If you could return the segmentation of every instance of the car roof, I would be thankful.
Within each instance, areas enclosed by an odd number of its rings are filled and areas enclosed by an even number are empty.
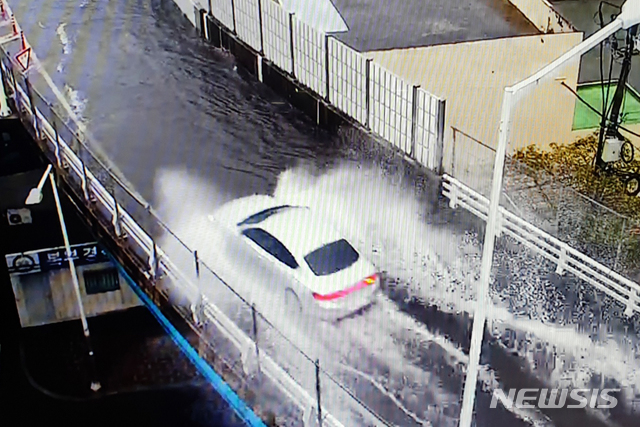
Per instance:
[[[251,226],[263,229],[281,241],[294,256],[297,259],[301,259],[312,251],[319,248],[324,245],[344,238],[333,227],[324,220],[311,212],[310,210],[299,207],[291,207],[293,208],[283,210],[271,216],[259,223]]]

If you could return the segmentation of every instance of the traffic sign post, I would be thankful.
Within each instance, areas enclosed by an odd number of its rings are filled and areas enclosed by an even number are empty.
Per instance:
[[[30,65],[31,53],[31,48],[27,47],[15,55],[15,59],[18,64],[20,65],[22,73],[26,73],[29,69]]]

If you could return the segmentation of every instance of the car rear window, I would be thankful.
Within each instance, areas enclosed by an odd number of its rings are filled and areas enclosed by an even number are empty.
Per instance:
[[[359,258],[358,253],[346,240],[342,239],[323,246],[315,250],[304,257],[305,260],[314,274],[318,276],[322,276],[329,275],[342,270],[354,264]]]

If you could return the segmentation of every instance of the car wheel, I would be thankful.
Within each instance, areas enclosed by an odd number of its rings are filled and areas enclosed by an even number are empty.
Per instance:
[[[623,162],[628,164],[632,162],[634,157],[634,147],[629,141],[625,141],[622,146],[620,154],[623,161]]]
[[[294,314],[298,314],[302,312],[302,307],[299,299],[295,292],[291,289],[285,289],[285,308],[288,313]]]
[[[625,190],[628,196],[633,197],[639,194],[640,192],[640,175],[636,175],[629,177],[625,182]]]

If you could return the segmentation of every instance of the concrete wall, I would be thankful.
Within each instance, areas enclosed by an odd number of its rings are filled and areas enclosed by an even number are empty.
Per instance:
[[[570,22],[559,14],[551,4],[546,0],[508,0],[515,7],[535,26],[544,34],[556,33],[575,32],[576,30]]]
[[[505,86],[511,85],[529,76],[583,40],[583,33],[565,33],[500,39],[399,50],[368,52],[366,56],[404,78],[432,93],[447,100],[443,160],[444,171],[454,175],[461,170],[455,164],[463,160],[474,161],[470,153],[476,153],[475,158],[487,157],[486,161],[492,162],[492,152],[468,138],[462,138],[462,134],[458,134],[454,146],[452,126],[489,146],[496,148],[501,106]],[[572,127],[575,104],[575,97],[555,79],[541,84],[536,90],[520,101],[514,112],[511,137],[511,150],[534,143],[544,148],[553,142],[566,143],[573,140]],[[576,90],[579,67],[579,59],[562,68],[560,75],[572,89]]]
[[[12,274],[11,279],[21,321],[23,327],[35,326],[81,318],[70,271],[66,268],[45,273],[21,274]],[[86,317],[91,317],[110,312],[129,308],[141,305],[141,302],[126,282],[124,277],[120,276],[120,290],[97,294],[87,295],[85,287],[83,272],[108,268],[113,266],[109,263],[102,263],[76,267]]]

